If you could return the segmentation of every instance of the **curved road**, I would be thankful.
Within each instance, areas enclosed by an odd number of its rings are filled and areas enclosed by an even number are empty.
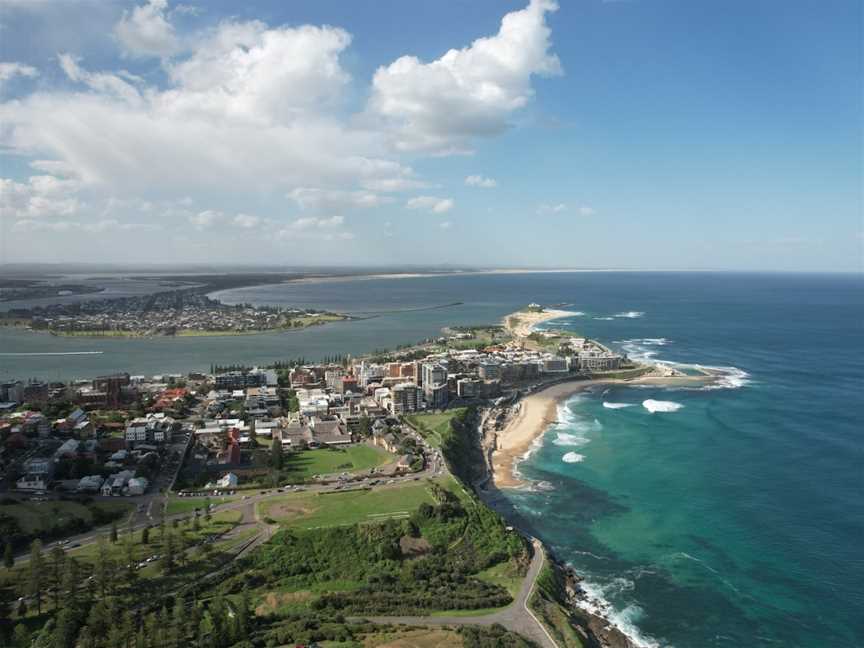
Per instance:
[[[545,561],[545,557],[542,545],[536,539],[533,540],[534,554],[526,576],[514,601],[507,607],[493,614],[473,616],[393,616],[363,617],[374,623],[389,624],[403,624],[415,626],[443,625],[447,626],[460,625],[481,625],[488,626],[496,623],[533,641],[543,648],[558,648],[555,641],[527,605],[534,591],[537,579]]]

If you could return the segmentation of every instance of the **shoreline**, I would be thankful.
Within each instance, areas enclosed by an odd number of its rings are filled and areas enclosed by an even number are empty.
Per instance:
[[[497,489],[508,489],[525,487],[528,483],[518,475],[518,464],[529,454],[536,443],[557,420],[557,408],[560,403],[575,395],[592,387],[604,385],[648,385],[671,386],[703,385],[716,380],[716,376],[709,375],[693,376],[668,376],[651,374],[632,379],[577,379],[548,386],[526,396],[519,401],[519,410],[500,432],[494,434],[490,463],[491,481]]]

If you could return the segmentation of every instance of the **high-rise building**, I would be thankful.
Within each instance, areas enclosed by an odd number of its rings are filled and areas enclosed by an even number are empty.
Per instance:
[[[421,390],[415,383],[402,383],[395,385],[392,389],[392,406],[394,414],[402,414],[416,412],[421,406]]]

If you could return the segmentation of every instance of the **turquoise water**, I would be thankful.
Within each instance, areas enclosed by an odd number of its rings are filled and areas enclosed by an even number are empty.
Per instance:
[[[553,325],[587,332],[638,355],[673,361],[742,368],[724,389],[597,388],[560,405],[558,421],[545,435],[541,446],[519,469],[535,483],[532,492],[511,493],[510,499],[536,533],[586,577],[586,588],[597,599],[590,607],[601,610],[644,645],[705,646],[864,646],[864,504],[864,426],[861,283],[842,281],[819,283],[768,278],[735,282],[697,297],[682,291],[677,298],[638,307],[645,312],[609,321],[587,309],[586,315],[557,321]]]
[[[584,314],[549,324],[579,331],[636,355],[740,370],[726,388],[707,391],[617,388],[580,397],[562,406],[561,423],[546,434],[542,446],[520,467],[536,488],[509,496],[534,532],[585,575],[601,606],[646,645],[819,647],[864,645],[864,424],[864,280],[859,276],[753,275],[694,273],[568,273],[464,276],[273,285],[220,293],[226,301],[308,306],[363,313],[463,302],[460,306],[438,310],[378,314],[375,318],[294,332],[243,337],[130,340],[71,339],[0,330],[0,376],[71,378],[118,370],[149,374],[207,368],[212,363],[259,363],[300,356],[312,359],[335,353],[360,353],[434,336],[447,324],[491,323],[528,302],[561,303]],[[642,405],[646,399],[677,404],[675,411],[650,411]],[[93,355],[2,355],[99,351]],[[630,405],[612,410],[603,403]]]

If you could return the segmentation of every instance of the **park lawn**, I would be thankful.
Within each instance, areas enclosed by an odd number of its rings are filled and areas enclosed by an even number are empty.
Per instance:
[[[440,447],[444,437],[450,430],[450,423],[451,419],[464,413],[466,408],[456,408],[437,414],[420,414],[410,415],[405,417],[409,424],[415,428],[424,438],[429,443],[436,448]]]
[[[268,517],[283,525],[304,529],[348,525],[380,521],[390,518],[406,518],[423,503],[435,503],[426,483],[417,481],[394,487],[316,494],[299,494],[271,499],[258,503],[260,517]],[[446,488],[448,484],[438,481]]]
[[[421,628],[412,629],[384,630],[373,634],[363,635],[362,648],[440,648],[444,647],[453,648],[458,648],[464,645],[462,637],[455,630],[445,629]],[[319,644],[324,648],[341,648],[353,644],[349,644],[333,641],[326,641]]]
[[[285,468],[293,481],[308,481],[315,475],[322,475],[345,472],[351,473],[371,469],[391,462],[396,458],[392,454],[380,448],[362,444],[350,446],[344,449],[332,448],[325,448],[306,450],[285,455]]]
[[[52,529],[64,527],[80,519],[89,529],[94,523],[94,508],[106,513],[122,513],[131,510],[132,505],[126,502],[94,502],[87,504],[71,501],[52,500],[44,502],[25,502],[0,506],[0,514],[8,515],[15,518],[24,533],[50,532]],[[85,528],[74,530],[70,530],[70,534],[81,533]]]
[[[506,589],[515,600],[525,576],[525,572],[513,561],[511,560],[499,563],[476,574],[476,577],[483,581],[498,585]]]

